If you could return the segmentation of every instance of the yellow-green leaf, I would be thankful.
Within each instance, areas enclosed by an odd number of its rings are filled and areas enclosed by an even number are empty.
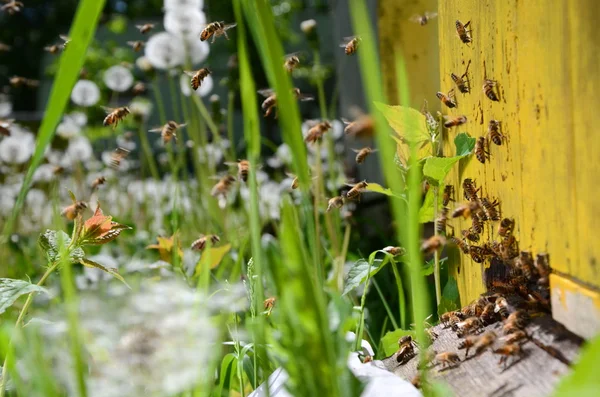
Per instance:
[[[425,116],[419,111],[413,108],[404,106],[393,106],[384,104],[379,102],[375,102],[376,107],[382,112],[391,127],[402,137],[408,142],[418,143],[429,140],[430,136],[426,124]]]
[[[214,247],[206,248],[203,252],[201,257],[196,266],[195,274],[197,275],[201,273],[204,268],[214,269],[220,264],[225,255],[229,252],[231,248],[231,244],[227,244],[219,247]]]
[[[94,261],[90,260],[86,258],[79,259],[81,264],[87,267],[93,268],[97,268],[105,272],[110,274],[117,279],[122,282],[129,288],[131,289],[131,288],[125,280],[118,272],[119,271],[115,268],[108,268]]]

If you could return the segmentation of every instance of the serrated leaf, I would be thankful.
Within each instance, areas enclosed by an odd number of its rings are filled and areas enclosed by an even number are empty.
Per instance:
[[[423,203],[419,211],[419,222],[422,223],[433,222],[435,213],[434,212],[434,194],[433,189],[430,188],[427,192],[424,199]],[[441,196],[438,200],[438,214],[443,206],[443,204]],[[442,191],[441,186],[439,191]]]
[[[424,176],[434,185],[439,185],[443,184],[445,178],[454,165],[464,156],[456,156],[454,157],[430,157],[426,159],[423,169]]]
[[[87,267],[100,269],[101,270],[112,275],[114,277],[125,284],[127,287],[131,289],[131,288],[122,276],[118,273],[118,269],[114,268],[108,268],[94,261],[90,260],[86,258],[82,258],[79,262],[83,265]]]
[[[4,278],[0,278],[0,314],[4,313],[6,309],[13,305],[16,300],[21,296],[33,292],[41,292],[48,293],[48,291],[42,287],[35,285],[23,280]]]
[[[391,127],[393,129],[405,140],[408,142],[418,143],[429,140],[430,136],[427,128],[425,116],[419,111],[413,108],[404,106],[393,106],[384,104],[379,102],[375,102],[376,107],[381,111]]]
[[[221,262],[225,255],[229,252],[231,248],[231,244],[227,244],[219,247],[214,247],[206,248],[202,253],[202,255],[196,266],[195,273],[197,275],[201,273],[202,269],[206,268],[213,269],[217,267]],[[208,267],[207,265],[208,260]]]
[[[370,269],[370,276],[368,277],[372,277],[378,272],[390,261],[386,258],[385,260],[373,260],[373,264],[370,266],[368,262],[363,259],[358,260],[352,267],[349,271],[343,293],[345,295],[357,287],[364,282],[365,282]]]
[[[474,148],[476,142],[475,138],[471,137],[466,133],[460,133],[455,137],[454,141],[456,149],[456,156],[460,156],[463,157],[471,154]]]
[[[366,188],[367,191],[369,191],[382,194],[389,196],[395,196],[389,188],[385,188],[378,184],[369,182]]]
[[[398,340],[402,337],[408,335],[412,335],[413,339],[416,338],[416,332],[409,330],[395,329],[397,330],[391,331],[386,333],[381,340],[381,343],[386,357],[390,356],[397,352],[399,348],[398,344]]]
[[[59,260],[59,254],[62,248],[67,246],[71,243],[71,239],[65,232],[61,231],[56,231],[47,229],[44,233],[42,233],[38,239],[38,242],[40,246],[45,253],[47,257],[48,262],[54,262]]]

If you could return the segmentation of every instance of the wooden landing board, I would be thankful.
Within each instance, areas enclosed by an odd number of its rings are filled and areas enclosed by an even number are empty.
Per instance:
[[[437,366],[431,370],[430,375],[433,379],[438,379],[447,384],[456,396],[479,397],[486,396],[501,397],[534,397],[549,396],[560,379],[569,371],[569,367],[565,362],[574,362],[578,355],[581,339],[568,331],[548,316],[533,320],[526,330],[533,340],[560,351],[564,357],[558,360],[530,340],[521,346],[525,352],[523,359],[510,363],[505,370],[498,364],[499,356],[495,355],[489,350],[476,357],[461,362],[458,366],[440,371]],[[461,341],[450,328],[445,329],[439,325],[433,328],[439,337],[432,343],[432,348],[438,352],[450,351],[457,352],[462,360],[464,359],[465,350],[458,350],[458,345]],[[418,357],[414,358],[404,365],[398,365],[395,354],[382,362],[388,370],[409,381],[415,376]],[[486,331],[493,330],[501,337],[501,322],[487,326]],[[494,346],[499,347],[501,343],[497,340]]]

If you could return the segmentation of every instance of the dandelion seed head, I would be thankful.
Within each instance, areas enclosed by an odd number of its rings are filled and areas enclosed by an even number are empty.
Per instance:
[[[9,116],[12,112],[12,107],[13,109],[12,103],[9,96],[5,94],[0,94],[0,118],[4,118]]]
[[[55,170],[55,166],[51,164],[41,164],[36,170],[33,176],[33,182],[48,182],[56,178],[54,171]]]
[[[70,140],[66,151],[66,155],[73,161],[78,161],[84,163],[91,159],[93,156],[93,150],[90,141],[86,137],[82,136],[78,136]]]
[[[134,117],[139,118],[143,120],[147,120],[151,114],[153,106],[151,102],[147,99],[138,97],[133,100],[128,107],[131,113]]]
[[[209,75],[203,80],[202,85],[198,88],[199,89],[195,92],[202,97],[204,97],[208,96],[211,92],[213,88],[213,79],[211,75]]]
[[[162,32],[154,35],[147,41],[145,48],[145,55],[154,68],[163,70],[170,69],[183,64],[185,56],[185,51],[182,39],[167,32]]]
[[[29,133],[15,133],[15,129],[11,129],[12,135],[3,139],[0,143],[0,161],[1,161],[7,164],[23,164],[31,158],[35,147],[35,140],[33,134]]]
[[[115,65],[106,70],[103,75],[103,80],[107,87],[112,90],[116,92],[124,92],[131,88],[135,79],[129,69],[123,66],[119,65]]]
[[[174,35],[184,39],[196,39],[206,24],[206,15],[198,9],[192,8],[180,8],[178,9],[171,9],[166,11],[165,14],[163,23],[166,31]]]
[[[313,19],[309,19],[309,20],[302,21],[300,25],[301,30],[306,34],[310,34],[311,33],[315,30],[317,26],[317,22]]]
[[[207,59],[210,52],[210,48],[209,44],[205,41],[199,41],[196,36],[191,39],[187,39],[186,41],[188,52],[190,56],[192,64],[197,65],[201,64]]]
[[[164,0],[164,8],[166,11],[177,10],[193,9],[198,10],[202,8],[204,1],[202,0]]]
[[[56,135],[57,135],[65,139],[70,139],[80,134],[81,130],[80,126],[69,118],[65,118],[57,127],[56,131]]]
[[[146,56],[141,56],[136,59],[136,65],[141,71],[145,72],[149,72],[153,70],[153,66]]]
[[[81,127],[87,126],[88,118],[86,114],[86,113],[79,111],[74,111],[65,116],[65,119],[69,120]]]
[[[71,94],[71,100],[77,105],[85,107],[89,107],[95,105],[99,101],[100,97],[100,91],[97,85],[93,81],[87,80],[82,79],[77,82],[74,87]]]

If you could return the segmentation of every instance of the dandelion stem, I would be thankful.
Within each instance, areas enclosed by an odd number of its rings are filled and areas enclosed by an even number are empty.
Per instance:
[[[152,153],[151,147],[149,143],[144,123],[140,123],[139,130],[138,128],[138,133],[141,145],[145,155],[147,164],[150,170],[152,176],[155,180],[159,180],[160,178],[157,165],[154,157]]]
[[[440,305],[441,299],[440,269],[439,264],[439,250],[434,251],[434,277],[436,296],[436,301],[438,306]],[[437,236],[438,234],[438,198],[439,190],[437,186],[433,186],[434,202],[434,235]]]
[[[401,329],[407,329],[406,318],[406,299],[402,282],[401,276],[396,262],[392,259],[392,268],[396,282],[398,294],[399,303],[400,319]]]
[[[234,110],[235,92],[231,89],[228,94],[227,120],[227,133],[230,144],[230,161],[235,161],[236,157],[236,146],[234,140]]]

